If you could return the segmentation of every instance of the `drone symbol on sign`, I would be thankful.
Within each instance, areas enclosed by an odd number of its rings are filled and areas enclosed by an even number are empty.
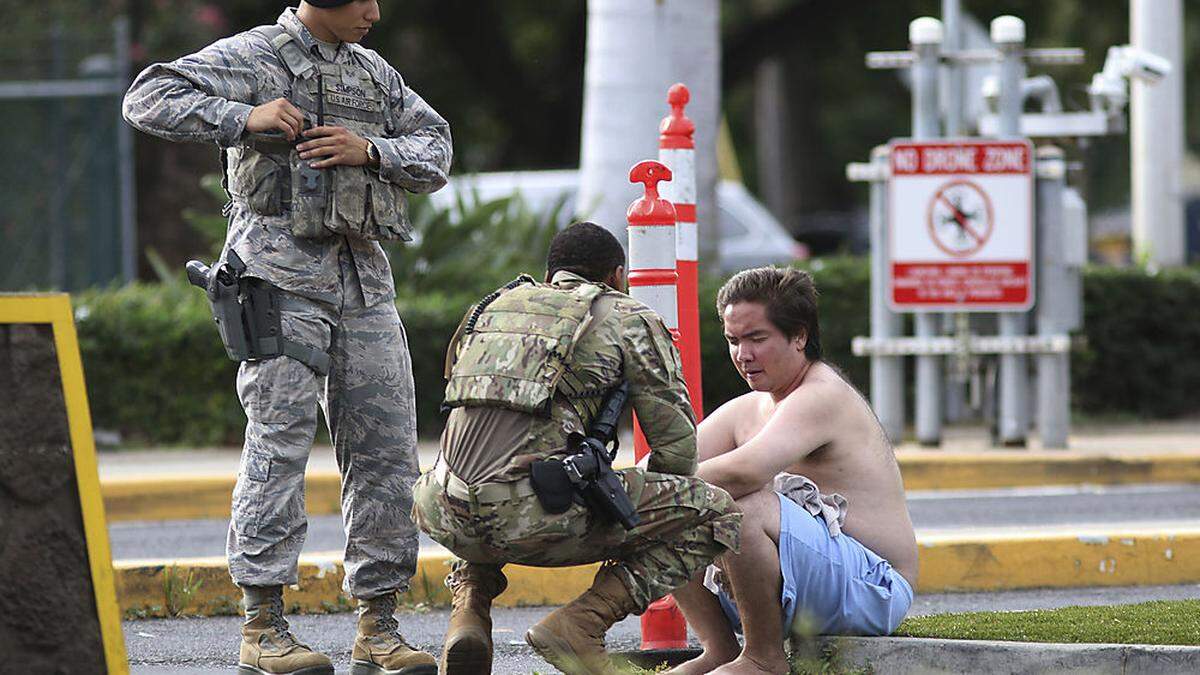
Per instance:
[[[994,219],[991,202],[985,192],[976,184],[967,180],[953,180],[940,187],[934,194],[930,202],[927,216],[928,228],[935,245],[949,255],[958,258],[966,257],[980,250],[992,235]]]

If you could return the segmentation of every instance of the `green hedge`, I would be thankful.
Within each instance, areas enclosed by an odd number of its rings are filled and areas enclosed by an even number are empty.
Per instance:
[[[75,297],[75,311],[94,427],[119,431],[127,444],[240,445],[245,419],[235,393],[237,365],[226,358],[202,291],[182,284],[136,284],[109,291],[91,291]],[[441,425],[438,408],[442,398],[442,368],[446,344],[472,299],[462,296],[428,295],[397,301],[410,343],[418,396],[418,426],[423,435],[437,434]]]
[[[74,299],[94,424],[98,428],[120,431],[126,442],[137,444],[239,444],[245,419],[233,392],[237,366],[224,357],[202,293],[179,283],[159,285],[138,285],[81,294]],[[1073,356],[1072,384],[1075,409],[1091,414],[1130,413],[1147,418],[1171,417],[1199,412],[1195,391],[1200,391],[1200,268],[1150,274],[1138,269],[1096,268],[1085,273],[1085,339]],[[408,335],[417,386],[419,431],[427,437],[440,431],[441,374],[446,344],[473,297],[460,294],[429,293],[397,300]],[[850,337],[869,333],[868,269],[861,259],[844,258],[813,262],[810,266],[821,294],[822,341],[827,359],[841,367],[854,384],[868,392],[868,360],[849,353]],[[721,278],[701,281],[700,300],[706,409],[710,410],[747,389],[730,364],[713,303]]]
[[[1086,345],[1072,355],[1072,391],[1074,407],[1090,413],[1128,413],[1143,417],[1173,417],[1200,413],[1200,266],[1152,273],[1137,269],[1095,268],[1087,271],[1084,286],[1084,313]]]

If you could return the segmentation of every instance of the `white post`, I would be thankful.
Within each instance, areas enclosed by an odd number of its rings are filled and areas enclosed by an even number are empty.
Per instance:
[[[870,279],[870,315],[871,337],[878,340],[903,336],[903,317],[890,310],[887,303],[887,280],[889,273],[889,226],[887,222],[887,174],[889,166],[889,150],[887,146],[878,146],[872,150],[871,160],[875,175],[870,183],[869,213],[871,274]],[[893,444],[902,443],[905,425],[904,357],[899,356],[887,356],[875,354],[870,357],[871,403],[882,427]]]
[[[943,36],[941,22],[931,17],[922,17],[911,21],[909,28],[910,45],[915,57],[912,69],[912,139],[925,140],[939,137],[939,60]],[[936,447],[940,444],[942,428],[942,358],[935,355],[916,356],[916,397],[915,428],[918,442],[926,446]],[[923,311],[914,315],[915,336],[922,338],[938,337],[939,314]]]
[[[998,70],[1001,88],[998,109],[1000,124],[999,137],[1011,139],[1019,138],[1022,101],[1021,84],[1025,74],[1023,56],[1025,37],[1025,24],[1021,19],[1008,15],[997,17],[991,24],[991,39],[1003,55]],[[1006,446],[1025,446],[1028,426],[1029,393],[1026,356],[1018,354],[1001,354],[1000,359],[999,388],[999,442]],[[1016,337],[1028,335],[1028,320],[1025,312],[1007,312],[999,314],[999,335]]]
[[[1130,36],[1132,45],[1166,58],[1171,64],[1171,72],[1159,82],[1150,83],[1140,78],[1132,78],[1131,118],[1132,202],[1132,233],[1135,261],[1151,263],[1156,266],[1176,266],[1186,263],[1184,212],[1182,197],[1182,161],[1185,144],[1184,113],[1183,0],[1132,0],[1130,4]]]

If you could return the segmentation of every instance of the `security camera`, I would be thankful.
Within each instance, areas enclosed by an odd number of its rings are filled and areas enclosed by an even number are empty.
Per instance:
[[[1158,82],[1171,72],[1172,66],[1168,59],[1130,45],[1109,47],[1102,72],[1094,75],[1088,90],[1095,110],[1103,109],[1110,114],[1115,114],[1123,108],[1128,100],[1127,79],[1138,78],[1150,84]]]
[[[1151,83],[1157,82],[1170,74],[1172,67],[1169,60],[1153,53],[1130,46],[1120,48],[1124,50],[1122,57],[1124,74],[1128,77],[1135,77]]]

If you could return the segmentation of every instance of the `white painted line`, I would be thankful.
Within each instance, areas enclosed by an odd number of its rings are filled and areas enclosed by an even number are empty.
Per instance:
[[[1200,496],[1200,486],[1185,483],[1175,484],[1104,485],[1091,484],[1006,488],[923,490],[906,491],[906,498],[911,501],[930,501],[964,499],[997,498],[1058,497],[1065,496],[1100,495],[1125,496],[1147,494],[1161,494],[1179,492],[1192,492]]]
[[[981,541],[1035,539],[1070,536],[1088,539],[1103,537],[1111,539],[1132,538],[1140,536],[1173,536],[1180,535],[1193,536],[1200,535],[1200,521],[1185,520],[1137,521],[1054,525],[970,526],[942,528],[916,528],[918,544],[931,544],[949,540],[971,539]]]

